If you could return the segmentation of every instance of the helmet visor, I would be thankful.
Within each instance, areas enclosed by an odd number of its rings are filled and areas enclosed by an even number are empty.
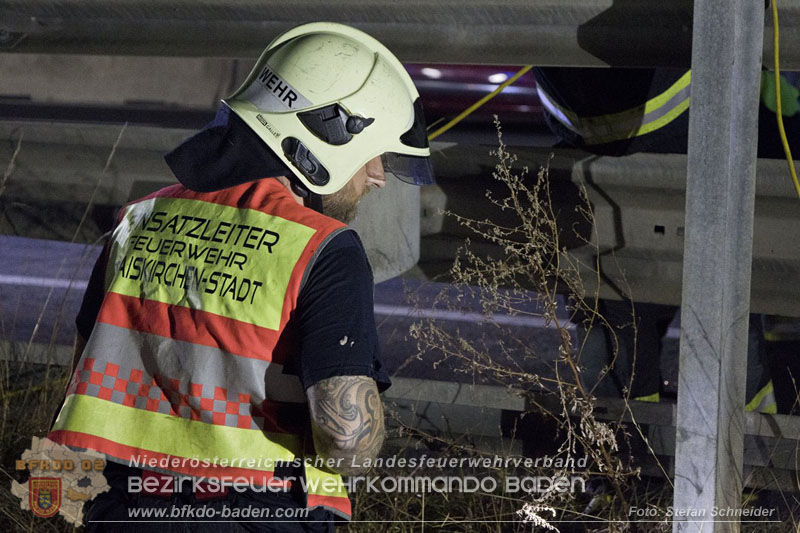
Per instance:
[[[435,181],[432,166],[429,157],[424,157],[407,155],[390,152],[385,152],[382,157],[382,161],[385,173],[390,173],[402,181],[415,185],[433,185]]]

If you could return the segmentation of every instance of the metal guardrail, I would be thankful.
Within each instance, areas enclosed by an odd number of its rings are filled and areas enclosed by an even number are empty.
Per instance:
[[[622,157],[589,156],[573,151],[547,148],[521,149],[514,147],[509,150],[519,157],[518,169],[525,165],[534,170],[547,164],[555,204],[563,229],[562,240],[570,238],[574,229],[593,241],[592,245],[569,249],[569,254],[580,259],[586,293],[609,299],[620,299],[623,294],[638,302],[680,305],[684,255],[687,158],[685,154],[659,154],[643,153]],[[800,287],[791,281],[800,278],[800,239],[793,238],[800,233],[800,209],[784,160],[760,159],[756,161],[755,208],[750,312],[800,317]],[[502,250],[478,239],[473,233],[441,214],[443,208],[477,219],[491,218],[500,224],[513,225],[515,220],[484,199],[485,189],[492,187],[491,180],[463,179],[484,173],[492,161],[479,146],[444,146],[433,158],[440,177],[437,190],[423,191],[423,261],[440,261],[448,266],[456,250],[466,237],[486,248],[484,255],[500,255]],[[584,185],[592,205],[595,222],[593,231],[580,217],[570,215],[579,201],[577,185]],[[592,269],[599,261],[602,276],[598,277]]]
[[[615,0],[507,0],[500,2],[473,0],[440,0],[432,3],[415,0],[344,0],[333,3],[306,0],[288,3],[275,0],[202,0],[125,0],[110,2],[106,0],[6,0],[0,3],[0,51],[26,53],[68,53],[125,55],[232,57],[256,57],[272,38],[291,26],[318,19],[351,24],[378,37],[403,60],[448,63],[523,64],[573,66],[688,67],[690,62],[693,2],[689,0],[620,2]],[[784,69],[800,68],[800,48],[788,44],[798,42],[800,0],[781,1],[781,35],[786,45],[781,47]],[[764,58],[771,57],[771,26],[765,26]]]
[[[493,450],[499,441],[503,441],[506,453],[523,454],[523,443],[520,438],[502,430],[510,425],[502,419],[529,411],[532,407],[523,390],[506,387],[393,377],[393,386],[383,394],[385,403],[400,423],[440,436],[446,436],[460,443],[468,443],[478,449]],[[771,487],[786,491],[800,492],[796,471],[800,471],[796,450],[800,435],[800,417],[746,412],[744,456],[746,486],[761,488]],[[622,399],[602,398],[597,400],[595,415],[600,420],[631,423],[634,419],[646,432],[649,444],[657,455],[666,459],[665,469],[672,475],[675,444],[676,404],[666,403],[626,402]],[[562,408],[555,398],[537,396],[535,400],[542,407],[560,412]],[[644,461],[645,472],[650,475],[663,475],[662,471],[653,464]]]
[[[588,265],[596,264],[593,256],[599,248],[603,274],[598,293],[604,298],[619,298],[620,287],[631,294],[635,301],[679,305],[681,296],[687,156],[678,154],[639,154],[623,157],[589,157],[573,150],[513,149],[521,163],[533,168],[549,164],[551,181],[569,181],[585,184],[594,209],[596,232],[588,232],[598,245],[569,251]],[[5,193],[7,197],[60,204],[67,200],[84,205],[91,196],[98,204],[118,206],[175,181],[161,156],[193,131],[129,125],[115,153],[112,169],[104,174],[103,167],[121,126],[0,121],[0,168],[6,167],[22,132],[25,140],[17,159],[18,165]],[[800,212],[784,160],[761,159],[757,161],[751,312],[800,317],[800,285],[788,283],[800,275],[800,240],[791,237],[800,234]],[[446,224],[442,208],[479,218],[499,216],[496,209],[484,199],[487,180],[463,180],[494,163],[486,147],[434,143],[434,159],[440,183],[434,194],[423,190],[421,224],[429,234],[422,238],[422,267],[440,260],[448,265],[465,237],[476,238],[457,224]],[[554,198],[564,213],[572,212],[578,193],[574,197]],[[587,271],[584,276],[590,295],[596,291],[597,276]]]

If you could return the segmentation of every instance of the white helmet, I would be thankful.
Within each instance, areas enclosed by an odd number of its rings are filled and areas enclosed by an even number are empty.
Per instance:
[[[400,62],[386,47],[362,31],[337,23],[310,23],[289,30],[270,43],[241,87],[224,102],[253,130],[310,191],[323,195],[331,194],[343,187],[363,165],[376,156],[383,156],[385,171],[408,183],[421,184],[433,183],[425,121],[418,93],[410,77]]]

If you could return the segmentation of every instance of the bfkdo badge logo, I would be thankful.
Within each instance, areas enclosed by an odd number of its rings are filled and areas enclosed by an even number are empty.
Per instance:
[[[45,518],[51,517],[58,513],[61,503],[61,488],[62,479],[58,478],[38,477],[31,477],[29,480],[29,503],[31,511],[36,515]]]
[[[12,478],[11,493],[19,499],[21,509],[30,511],[39,517],[50,518],[60,515],[68,522],[75,525],[83,524],[83,504],[111,489],[102,473],[106,464],[104,456],[91,452],[76,452],[62,445],[45,438],[33,437],[31,447],[23,453],[21,459],[16,461],[16,471],[23,475],[19,477],[23,479],[26,472],[29,476],[26,481],[20,482]]]

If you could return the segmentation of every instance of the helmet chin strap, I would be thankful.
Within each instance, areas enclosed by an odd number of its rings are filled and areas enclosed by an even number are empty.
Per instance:
[[[324,214],[323,209],[322,196],[316,193],[310,192],[309,195],[309,203],[308,207],[321,214]]]
[[[292,191],[297,195],[303,198],[306,202],[306,206],[321,214],[323,214],[322,196],[309,190],[305,185],[292,175],[289,178]]]

